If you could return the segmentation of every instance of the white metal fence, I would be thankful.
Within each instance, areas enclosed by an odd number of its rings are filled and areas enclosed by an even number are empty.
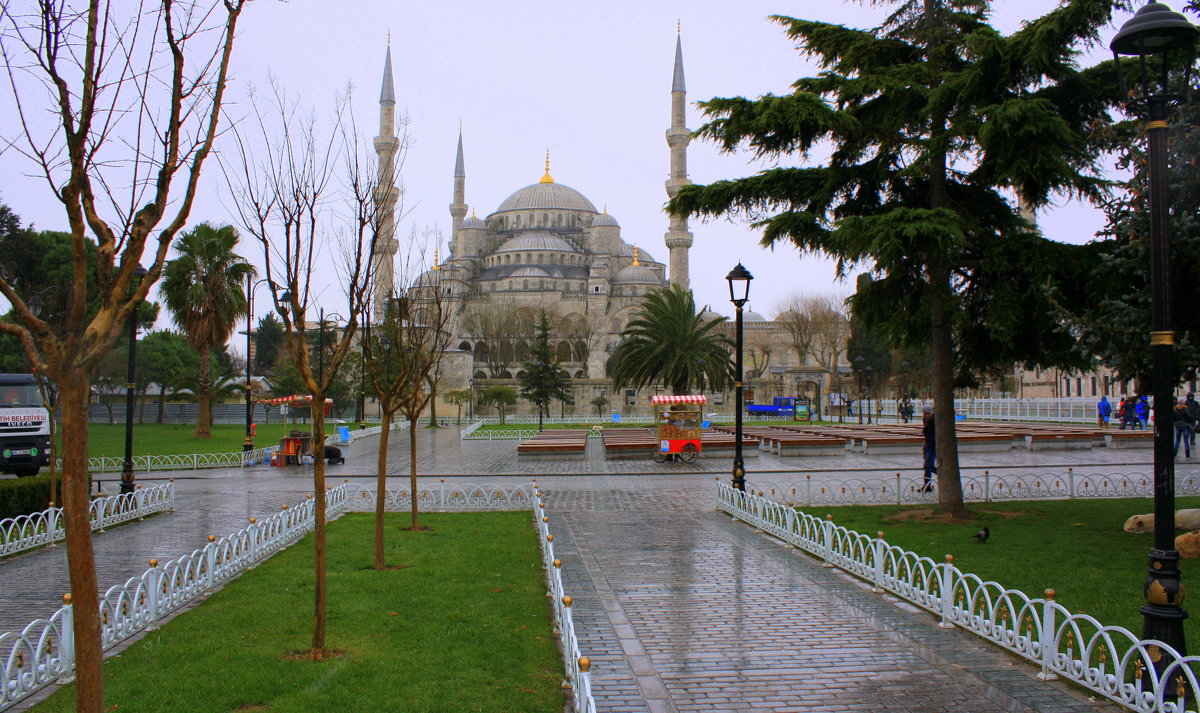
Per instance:
[[[92,530],[99,531],[119,523],[141,518],[154,513],[174,510],[174,483],[169,483],[139,488],[130,493],[97,498],[91,501],[89,517]],[[35,548],[52,545],[66,538],[62,508],[54,507],[38,512],[0,520],[0,557]]]
[[[983,502],[1009,500],[1146,497],[1153,496],[1153,475],[1145,473],[1077,473],[1072,467],[1062,473],[994,474],[985,469],[981,474],[964,474],[961,478],[964,500],[970,502]],[[898,473],[891,477],[844,479],[814,479],[808,474],[802,483],[752,479],[747,487],[758,495],[773,498],[782,498],[790,505],[801,507],[820,505],[872,505],[937,504],[936,491],[923,491],[924,480],[921,475],[903,476]],[[1176,472],[1175,491],[1178,496],[1200,496],[1200,470]]]
[[[1200,684],[1197,673],[1200,657],[1184,657],[1163,642],[1142,639],[1122,627],[1106,626],[1087,614],[1074,614],[1055,602],[1052,589],[1040,599],[958,569],[948,554],[943,563],[889,544],[881,536],[873,537],[834,524],[831,516],[824,521],[757,494],[739,491],[718,482],[716,497],[719,509],[872,584],[871,592],[889,592],[939,616],[941,628],[960,627],[1040,666],[1039,679],[1065,678],[1129,709],[1140,712],[1177,713],[1196,710]]]
[[[569,687],[574,713],[595,713],[596,707],[592,694],[590,675],[590,659],[581,654],[573,622],[572,598],[566,594],[561,575],[561,561],[554,555],[554,538],[549,530],[548,519],[539,491],[535,491],[538,501],[534,515],[541,545],[542,555],[554,612],[556,628],[560,635],[561,647],[567,678],[564,687]]]

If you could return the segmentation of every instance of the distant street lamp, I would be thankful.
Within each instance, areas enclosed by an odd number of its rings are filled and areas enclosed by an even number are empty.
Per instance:
[[[743,433],[743,307],[748,301],[750,282],[753,277],[740,262],[726,277],[729,288],[731,301],[735,307],[736,342],[735,350],[735,457],[733,465],[732,486],[738,490],[745,491],[745,472],[742,447]]]
[[[247,319],[246,336],[246,372],[245,395],[245,435],[243,447],[244,453],[254,449],[253,439],[252,370],[251,347],[251,339],[253,320],[253,297],[254,291],[259,285],[270,282],[266,277],[252,283],[251,276],[247,274],[246,283]],[[271,287],[273,292],[276,286],[272,282]]]
[[[132,417],[135,404],[136,385],[135,380],[135,366],[137,319],[140,302],[132,310],[128,319],[129,342],[128,349],[127,378],[126,388],[127,392],[125,423],[125,448],[123,468],[121,473],[120,494],[133,493],[135,477],[133,467],[133,430]],[[131,283],[131,289],[136,289],[137,285],[146,276],[147,272],[140,264],[135,267],[133,274],[134,282]]]
[[[1178,565],[1179,555],[1175,548],[1174,457],[1172,441],[1175,374],[1174,345],[1169,299],[1170,278],[1167,191],[1167,108],[1180,101],[1189,84],[1189,74],[1193,63],[1198,30],[1186,17],[1157,2],[1148,3],[1123,25],[1111,43],[1123,95],[1133,97],[1128,107],[1145,114],[1148,140],[1151,302],[1152,313],[1150,339],[1155,425],[1154,443],[1155,543],[1149,554],[1149,568],[1143,591],[1147,603],[1139,609],[1144,617],[1143,639],[1156,639],[1170,645],[1181,655],[1186,655],[1183,620],[1189,615],[1179,606],[1184,596]],[[1137,92],[1124,93],[1125,83],[1119,55],[1138,57]],[[1170,85],[1181,78],[1181,90],[1172,93]]]

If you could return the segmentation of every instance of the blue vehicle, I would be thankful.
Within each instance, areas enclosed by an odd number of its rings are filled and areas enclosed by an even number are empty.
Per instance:
[[[767,416],[792,420],[811,420],[808,398],[792,396],[775,397],[772,404],[751,404],[747,406],[747,412],[751,415]]]

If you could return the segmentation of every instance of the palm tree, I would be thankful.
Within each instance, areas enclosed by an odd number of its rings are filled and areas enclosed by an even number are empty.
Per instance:
[[[733,346],[729,338],[714,329],[726,320],[721,318],[708,321],[696,313],[695,302],[691,292],[676,285],[649,291],[622,335],[623,340],[614,352],[612,366],[614,390],[629,386],[640,388],[657,383],[666,384],[676,396],[697,391],[722,389],[733,376],[729,353]]]
[[[210,354],[213,349],[225,344],[231,336],[235,321],[248,313],[243,286],[248,277],[256,276],[256,269],[233,251],[238,242],[237,230],[228,225],[218,227],[207,223],[202,223],[183,235],[176,245],[179,256],[165,264],[160,289],[174,322],[183,332],[186,339],[200,354],[197,384],[197,399],[200,406],[195,438],[211,438],[212,412],[210,393],[212,387]]]

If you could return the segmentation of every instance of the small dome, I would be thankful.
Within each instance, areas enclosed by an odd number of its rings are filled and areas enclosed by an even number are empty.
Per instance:
[[[539,267],[533,266],[525,266],[513,271],[509,276],[514,278],[519,277],[525,278],[532,277],[541,278],[550,277],[549,273]]]
[[[592,227],[605,226],[620,227],[618,221],[612,215],[605,212],[595,218],[592,223]]]
[[[657,272],[643,265],[629,265],[619,271],[614,277],[612,281],[613,284],[646,284],[661,285],[662,281]]]
[[[486,223],[481,219],[474,215],[473,215],[464,219],[461,225],[461,229],[486,229],[487,227]]]
[[[724,316],[714,311],[710,310],[705,310],[700,315],[701,319],[706,322],[711,322],[711,321],[724,319]]]
[[[760,314],[753,311],[746,311],[743,316],[743,320],[746,322],[767,322],[766,318]]]
[[[620,257],[633,257],[634,253],[634,247],[626,243],[622,243],[620,250]],[[639,247],[637,251],[639,261],[654,262],[658,262],[652,257],[646,251]]]
[[[511,195],[496,209],[497,213],[508,211],[542,209],[576,210],[596,213],[595,207],[589,200],[576,190],[564,184],[549,182],[545,183],[535,183],[520,189]]]
[[[580,252],[575,246],[565,239],[553,234],[541,232],[533,232],[519,235],[508,240],[496,252],[539,250],[574,252]]]

